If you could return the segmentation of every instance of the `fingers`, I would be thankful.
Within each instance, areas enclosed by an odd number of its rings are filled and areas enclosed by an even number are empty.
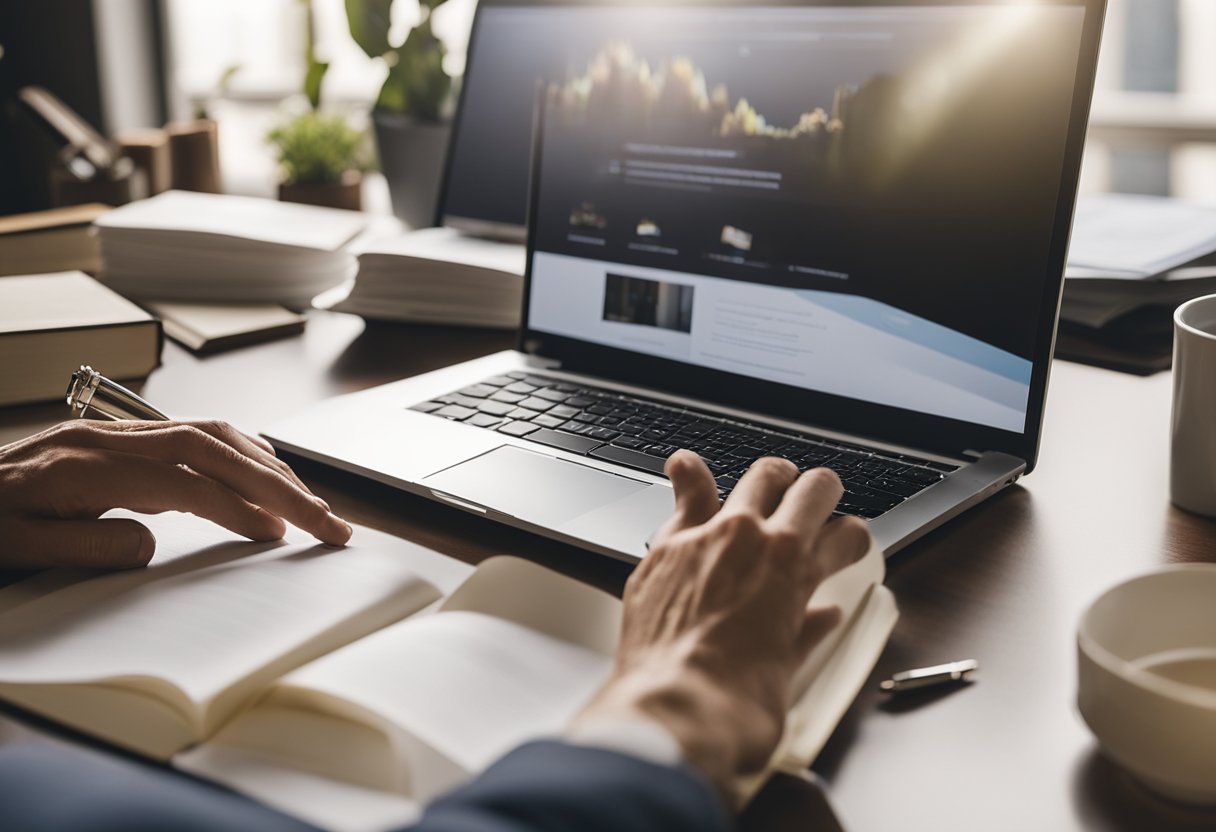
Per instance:
[[[165,511],[182,511],[197,515],[252,540],[267,541],[280,539],[287,530],[282,519],[247,500],[228,486],[190,468],[136,454],[102,451],[90,458],[84,457],[76,461],[81,467],[74,479],[76,486],[85,492],[84,498],[94,500],[90,508],[96,512],[120,507],[143,513],[157,513]]]
[[[782,497],[798,477],[798,469],[791,461],[775,457],[765,457],[754,462],[739,481],[722,508],[721,515],[726,516],[738,513],[757,512],[763,517],[769,517],[782,501]]]
[[[8,526],[5,546],[19,561],[11,565],[45,566],[65,566],[96,569],[131,568],[143,566],[149,562],[155,550],[155,538],[145,526],[135,520],[123,518],[92,520],[66,520],[43,518],[22,518]],[[29,553],[22,564],[22,553]]]
[[[797,647],[800,657],[804,657],[839,624],[843,616],[841,609],[835,605],[824,607],[813,607],[806,610],[797,641]]]
[[[719,508],[717,487],[711,472],[700,457],[688,450],[680,450],[667,459],[665,472],[672,484],[675,496],[675,510],[672,517],[651,540],[653,546],[664,538],[681,530],[701,525],[714,517]]]
[[[82,444],[92,444],[97,431],[122,434],[159,432],[187,425],[208,434],[233,447],[245,455],[278,472],[307,493],[312,493],[286,463],[278,459],[271,445],[262,438],[243,433],[228,423],[218,420],[190,422],[167,422],[143,421],[97,422],[82,421],[74,424],[93,429],[91,434],[87,428],[79,433]]]
[[[274,468],[262,464],[234,447],[191,425],[175,424],[162,429],[131,432],[98,432],[91,439],[95,446],[131,455],[138,455],[163,464],[184,464],[194,471],[224,486],[245,502],[284,519],[330,545],[343,545],[352,534],[349,525],[332,514],[326,503],[305,490]],[[229,525],[235,531],[260,540],[270,529],[263,518],[259,523],[252,523],[245,512],[229,513],[230,523],[244,522],[252,534]],[[162,505],[161,510],[179,508],[173,505]],[[134,509],[135,505],[122,505]]]
[[[816,468],[803,473],[786,491],[780,505],[772,514],[770,524],[775,528],[784,530],[811,541],[831,515],[844,491],[838,476],[831,470],[824,468]]]
[[[806,579],[812,587],[836,572],[858,561],[865,555],[872,543],[872,539],[865,522],[854,516],[836,518],[825,525],[814,544],[813,556],[804,560],[807,566]]]

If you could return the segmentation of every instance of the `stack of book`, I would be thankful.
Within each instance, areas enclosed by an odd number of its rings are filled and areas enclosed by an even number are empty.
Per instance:
[[[101,216],[111,210],[110,206],[93,203],[0,218],[0,275],[22,275],[77,270],[96,273],[100,265],[98,243],[91,231],[92,224]]]
[[[367,217],[360,213],[246,197],[176,191],[171,191],[127,205],[102,216],[97,222],[102,258],[101,280],[122,294],[135,299],[186,300],[213,302],[274,302],[297,308],[307,307],[314,296],[353,277],[356,262],[345,247],[367,226]]]
[[[1060,316],[1059,356],[1133,372],[1148,373],[1169,367],[1172,343],[1172,311],[1184,301],[1216,291],[1216,207],[1158,197],[1109,194],[1081,198],[1077,205]]]
[[[0,405],[62,400],[69,376],[83,364],[89,364],[115,380],[143,379],[158,365],[163,341],[160,321],[80,271],[48,274],[15,276],[0,278]]]
[[[449,228],[428,228],[381,240],[364,248],[358,256],[358,274],[350,295],[333,308],[375,319],[514,329],[519,326],[526,253],[523,245],[469,237]]]

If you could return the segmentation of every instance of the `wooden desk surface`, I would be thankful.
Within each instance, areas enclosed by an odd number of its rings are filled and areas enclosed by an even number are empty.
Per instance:
[[[1216,812],[1174,806],[1147,793],[1101,756],[1075,708],[1074,632],[1081,610],[1104,589],[1126,577],[1172,561],[1216,561],[1216,523],[1171,508],[1167,488],[1170,375],[1139,378],[1057,361],[1049,393],[1040,467],[1024,481],[908,548],[890,562],[888,582],[900,603],[901,618],[874,675],[814,766],[845,830],[1210,830],[1216,828]],[[223,417],[251,431],[312,402],[512,346],[509,333],[368,324],[350,316],[317,312],[304,336],[201,359],[167,343],[164,364],[141,389],[149,399],[174,415]],[[527,556],[603,587],[620,590],[627,567],[316,465],[300,462],[296,470],[343,516],[473,562],[499,552]],[[978,682],[966,688],[891,700],[876,691],[877,680],[899,670],[962,658],[979,659]],[[64,418],[62,405],[0,410],[0,444],[27,435]]]

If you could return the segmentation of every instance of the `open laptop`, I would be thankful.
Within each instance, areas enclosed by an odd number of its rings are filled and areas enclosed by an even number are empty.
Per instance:
[[[662,7],[606,4],[494,6],[539,42],[560,43],[570,56],[564,76],[549,78],[548,105],[538,122],[529,211],[528,266],[519,348],[327,401],[272,426],[264,433],[276,446],[493,519],[617,557],[637,559],[674,504],[661,465],[680,446],[695,450],[709,463],[724,498],[753,459],[770,454],[837,470],[847,489],[837,511],[864,517],[888,554],[1010,484],[1035,465],[1064,265],[1103,12],[1102,2],[811,4],[690,3]]]

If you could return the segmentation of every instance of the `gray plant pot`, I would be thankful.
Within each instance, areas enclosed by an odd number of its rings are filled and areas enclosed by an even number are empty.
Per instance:
[[[396,113],[373,111],[372,115],[380,165],[388,184],[394,214],[412,228],[430,227],[434,223],[450,132],[450,124],[424,122]]]

